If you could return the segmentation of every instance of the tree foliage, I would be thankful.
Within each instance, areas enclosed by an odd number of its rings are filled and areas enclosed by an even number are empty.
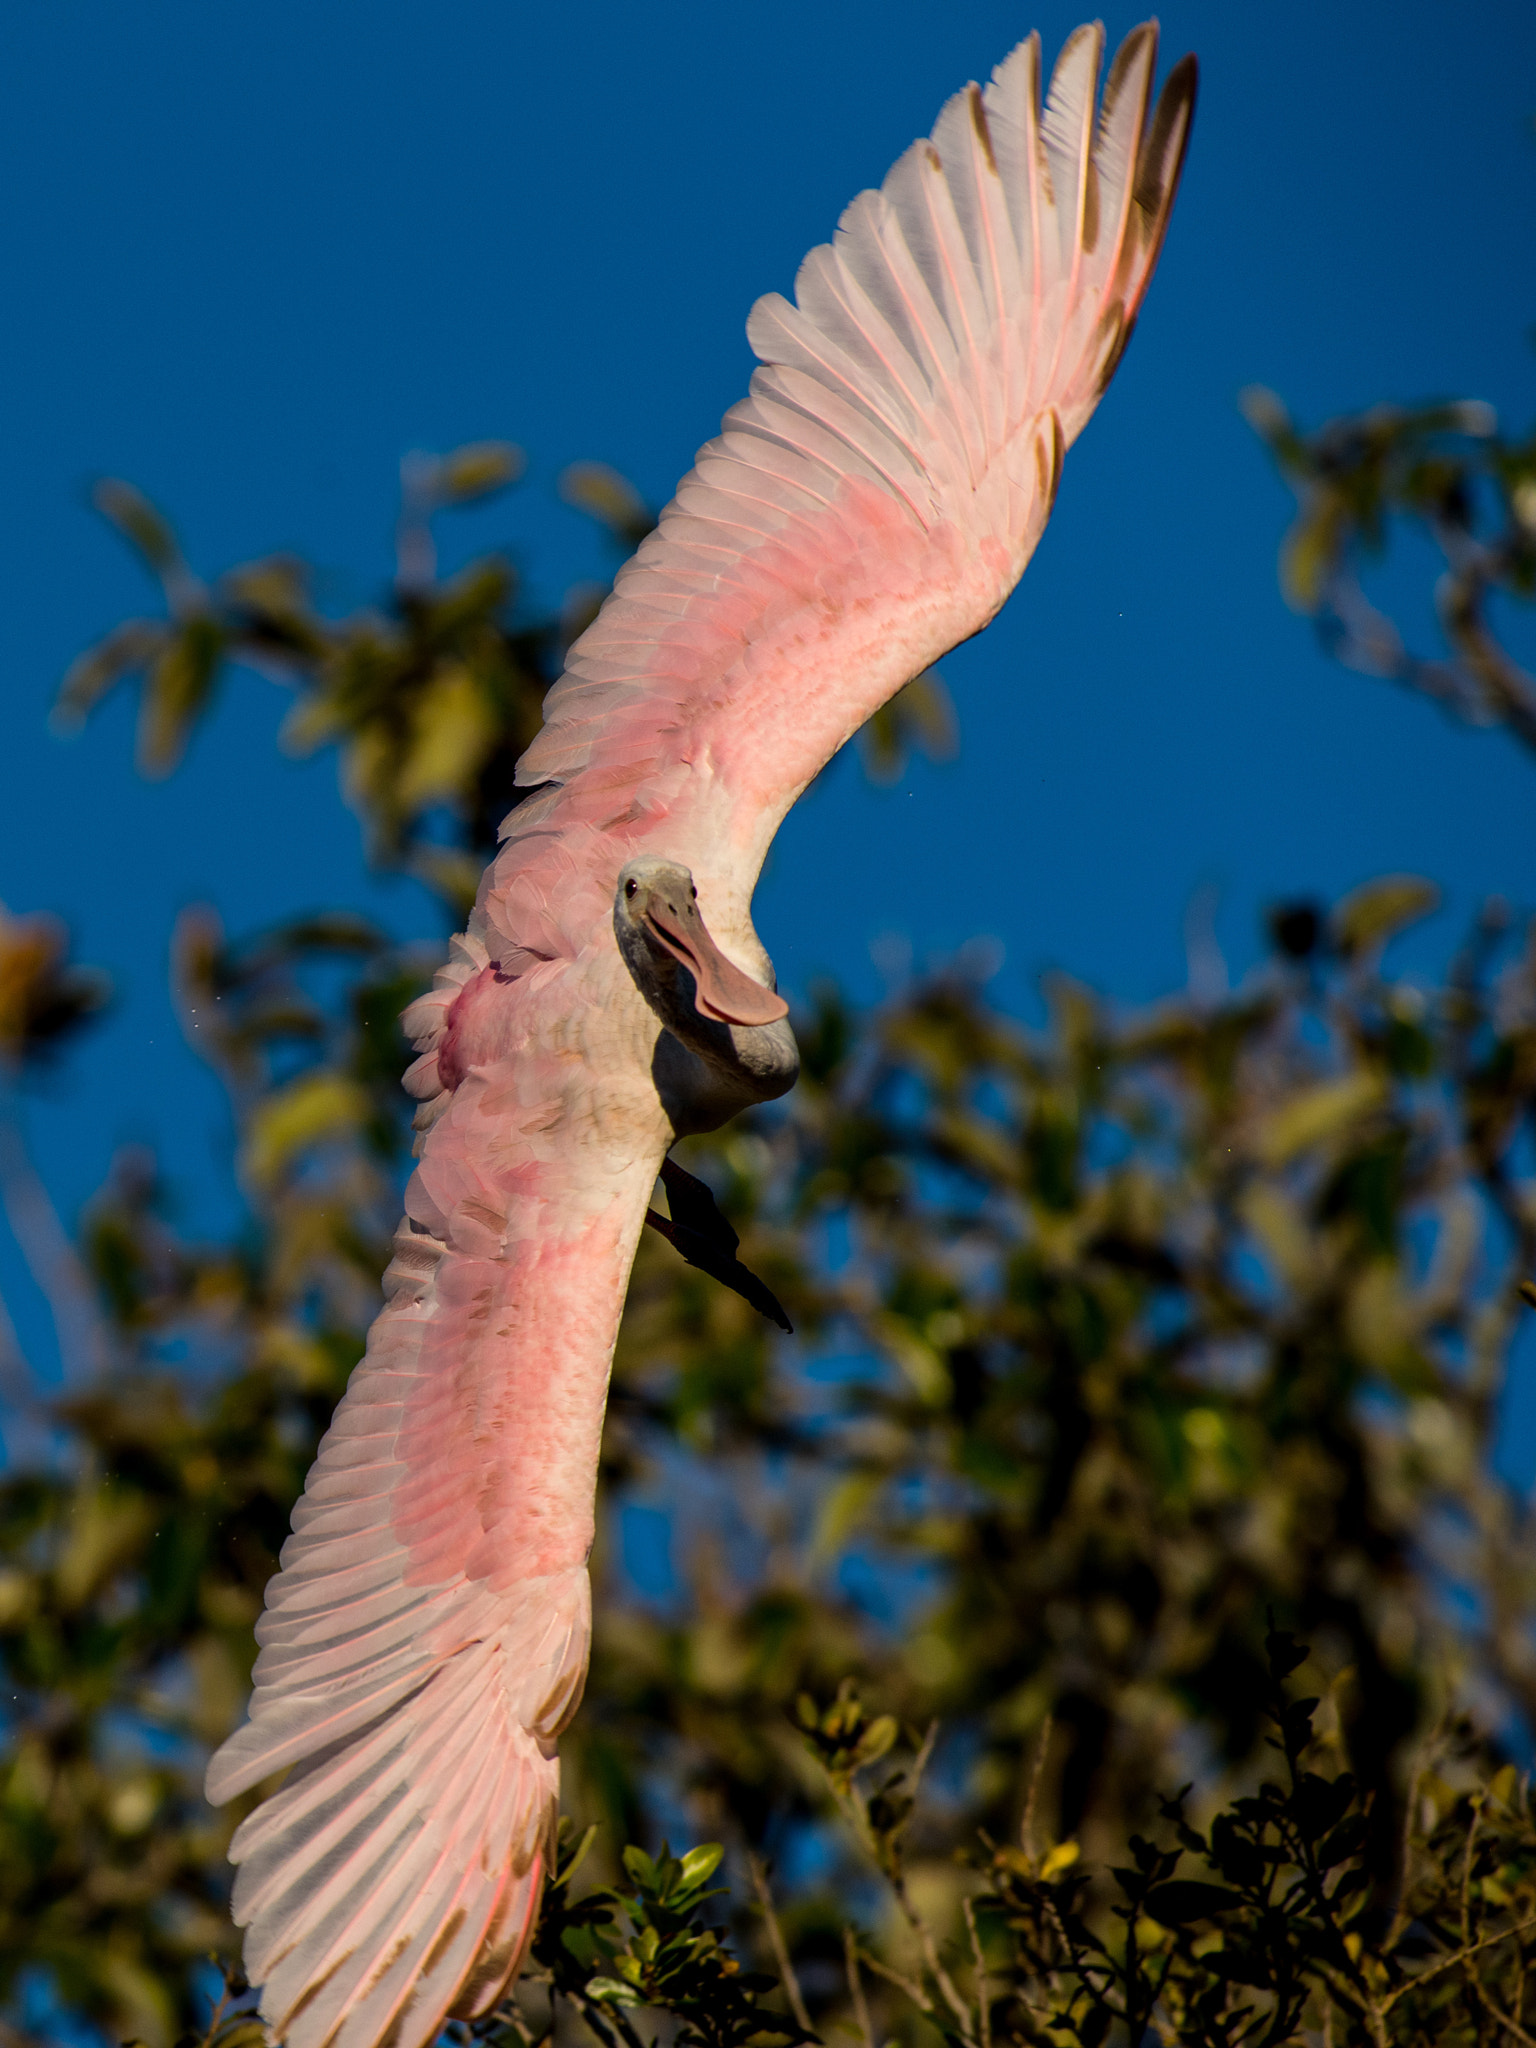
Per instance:
[[[660,2012],[684,2048],[829,2037],[1007,2043],[1478,2042],[1530,2038],[1536,1820],[1511,1764],[1536,1724],[1536,1521],[1493,1462],[1503,1385],[1532,1260],[1536,930],[1490,903],[1437,987],[1394,973],[1390,942],[1436,901],[1429,883],[1394,875],[1331,905],[1280,905],[1264,964],[1231,995],[1180,994],[1135,1014],[1057,978],[1039,1031],[997,1013],[963,959],[860,1015],[828,986],[795,1017],[805,1076],[791,1100],[686,1148],[799,1332],[792,1342],[647,1232],[620,1340],[604,1453],[594,1658],[585,1708],[564,1744],[570,1832],[525,1987],[481,2032],[506,2048],[535,2048],[570,2013],[606,2048],[644,2048]],[[190,2025],[227,2048],[255,2040],[226,1919],[228,1813],[201,1802],[202,1762],[241,1711],[259,1605],[308,1463],[371,1320],[406,1151],[397,1015],[435,963],[351,915],[324,914],[233,941],[204,910],[182,920],[173,962],[187,1036],[227,1087],[248,1216],[227,1243],[175,1230],[148,1157],[123,1156],[49,1276],[57,1313],[89,1325],[88,1371],[60,1404],[31,1399],[33,1445],[0,1480],[0,1650],[10,1695],[0,1789],[0,1993],[20,2026],[39,2000],[156,2048]],[[593,592],[535,619],[499,557],[438,576],[432,519],[515,476],[516,451],[491,443],[407,465],[395,579],[378,609],[330,620],[294,560],[195,578],[159,513],[121,484],[99,498],[163,585],[166,615],[123,626],[73,668],[60,701],[71,716],[136,676],[145,768],[170,768],[230,662],[264,669],[296,693],[289,743],[333,746],[375,859],[408,866],[438,892],[451,927],[513,793],[510,771]],[[0,926],[0,1053],[14,1088],[102,999],[49,923]],[[1275,444],[1306,482],[1311,596],[1338,609],[1352,550],[1388,499],[1428,506],[1405,425],[1365,483],[1297,438]],[[565,489],[631,547],[650,522],[622,479],[585,465]],[[875,735],[871,769],[947,730],[929,678]],[[212,2019],[210,1953],[232,1974]],[[8,1191],[28,1172],[10,1119]]]
[[[1382,405],[1328,422],[1309,435],[1296,428],[1276,395],[1256,386],[1243,394],[1244,410],[1298,498],[1298,514],[1281,552],[1281,581],[1291,604],[1315,619],[1324,646],[1347,666],[1420,690],[1468,724],[1505,726],[1527,749],[1536,749],[1536,680],[1515,660],[1499,612],[1501,602],[1536,595],[1536,432],[1521,438],[1504,435],[1493,408],[1481,402],[1437,403],[1408,407]],[[1395,524],[1429,540],[1444,564],[1434,590],[1434,607],[1446,647],[1440,658],[1416,654],[1399,626],[1368,598],[1360,577],[1367,560],[1383,555]]]

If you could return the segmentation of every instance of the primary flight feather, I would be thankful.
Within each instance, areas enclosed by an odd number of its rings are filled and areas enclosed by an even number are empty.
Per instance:
[[[294,1767],[234,1836],[235,1911],[269,2028],[293,2048],[423,2048],[449,2018],[485,2014],[514,1978],[534,1925],[558,1804],[557,1737],[577,1707],[586,1671],[595,1479],[609,1368],[632,1257],[669,1146],[793,1085],[798,1056],[749,905],[772,834],[799,794],[851,734],[912,677],[991,619],[1019,579],[1050,513],[1063,461],[1118,363],[1155,265],[1180,175],[1194,99],[1194,60],[1177,65],[1153,107],[1154,24],[1123,43],[1095,108],[1103,29],[1079,28],[1061,52],[1042,111],[1037,38],[1021,43],[982,89],[970,85],[800,268],[793,304],[774,293],[754,307],[747,332],[762,365],[571,653],[517,779],[533,791],[511,814],[466,930],[406,1024],[421,1054],[407,1076],[421,1136],[381,1312],[308,1479],[266,1603],[249,1720],[212,1759],[207,1790],[216,1803]],[[732,1247],[680,1219],[702,1257],[734,1267]]]

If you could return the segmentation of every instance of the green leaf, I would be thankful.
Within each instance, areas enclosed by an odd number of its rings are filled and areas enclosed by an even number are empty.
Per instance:
[[[1332,923],[1335,944],[1346,957],[1357,955],[1434,912],[1441,901],[1440,891],[1432,882],[1409,873],[1382,877],[1360,886],[1335,907]]]
[[[123,534],[162,580],[173,581],[186,575],[185,562],[169,522],[145,496],[132,485],[120,479],[101,478],[92,490],[92,501],[99,512]]]
[[[481,769],[500,737],[501,719],[486,687],[471,666],[452,660],[439,667],[413,707],[410,739],[397,764],[392,804],[405,814],[445,801],[468,802]]]
[[[1311,1771],[1300,1774],[1291,1804],[1293,1818],[1306,1840],[1316,1841],[1336,1826],[1355,1797],[1355,1780],[1347,1773],[1331,1781]]]
[[[306,1148],[352,1134],[370,1118],[373,1109],[365,1090],[347,1076],[328,1069],[319,1069],[302,1075],[261,1102],[249,1121],[242,1155],[243,1171],[253,1186],[262,1191],[270,1190]]]
[[[1319,1867],[1329,1869],[1357,1855],[1364,1846],[1369,1830],[1369,1817],[1364,1813],[1357,1813],[1347,1817],[1319,1846],[1316,1852]]]
[[[1289,1702],[1281,1712],[1280,1721],[1283,1737],[1289,1750],[1297,1755],[1305,1748],[1312,1735],[1312,1719],[1320,1702],[1316,1696]]]
[[[1078,2036],[1083,2048],[1100,2048],[1109,2032],[1112,2018],[1111,2010],[1106,2005],[1095,2005],[1078,2025]]]
[[[895,1715],[884,1715],[871,1722],[861,1736],[854,1751],[854,1768],[862,1768],[878,1760],[890,1751],[898,1738],[899,1725]]]
[[[632,484],[610,465],[593,462],[580,462],[568,466],[559,479],[560,495],[568,502],[600,521],[615,537],[634,548],[655,523],[649,510]]]
[[[1289,1633],[1272,1629],[1265,1637],[1265,1649],[1271,1675],[1278,1684],[1306,1662],[1311,1653],[1308,1646]]]
[[[437,479],[439,493],[445,503],[464,504],[499,490],[517,479],[526,467],[523,450],[508,442],[490,440],[465,445],[442,458]]]
[[[68,734],[80,729],[91,710],[122,677],[151,667],[162,655],[172,636],[169,628],[161,621],[131,620],[123,623],[75,659],[63,678],[50,720],[55,731]]]
[[[1260,1159],[1269,1166],[1283,1166],[1303,1153],[1342,1138],[1386,1100],[1387,1086],[1379,1075],[1364,1069],[1299,1092],[1267,1115],[1258,1126],[1255,1149]]]
[[[1198,1880],[1174,1880],[1154,1887],[1143,1900],[1145,1911],[1154,1919],[1166,1926],[1182,1925],[1193,1920],[1214,1918],[1237,1909],[1245,1903],[1238,1891]]]
[[[637,2006],[642,2003],[641,1995],[631,1985],[612,1977],[598,1976],[589,1979],[584,1988],[586,1995],[598,2002],[629,2006]]]
[[[572,1842],[562,1840],[561,1849],[553,1879],[554,1886],[561,1887],[568,1885],[586,1857],[599,1831],[598,1823],[592,1823]]]
[[[681,1860],[681,1883],[683,1887],[691,1889],[706,1882],[714,1873],[722,1860],[724,1853],[723,1844],[705,1844],[696,1847],[686,1853]]]
[[[187,618],[148,667],[142,688],[138,738],[139,763],[145,775],[157,778],[168,774],[179,763],[194,724],[207,703],[225,651],[224,630],[210,614],[200,613]]]

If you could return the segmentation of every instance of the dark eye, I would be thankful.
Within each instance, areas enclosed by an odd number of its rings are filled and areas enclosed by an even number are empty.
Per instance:
[[[631,878],[626,884],[626,897],[632,899],[636,896],[638,888],[637,880]]]
[[[697,900],[697,887],[691,885],[690,892],[690,896],[691,900]]]

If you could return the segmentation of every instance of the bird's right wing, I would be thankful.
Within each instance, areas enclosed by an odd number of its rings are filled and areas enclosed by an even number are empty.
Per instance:
[[[476,2018],[495,2003],[530,1939],[557,1811],[556,1737],[581,1695],[591,1623],[586,1562],[608,1369],[633,1252],[667,1133],[647,1077],[601,1067],[607,1009],[568,972],[546,977],[543,991],[502,988],[480,951],[457,943],[460,1010],[492,1020],[505,1055],[476,1064],[436,1099],[440,1110],[411,1180],[381,1312],[308,1477],[261,1621],[251,1716],[212,1759],[207,1793],[217,1804],[291,1766],[287,1781],[241,1825],[231,1847],[248,1976],[263,1985],[262,2016],[289,2048],[427,2048],[449,2016]],[[441,1034],[441,996],[417,1004],[414,1026]]]
[[[1182,167],[1196,84],[1192,58],[1175,67],[1154,110],[1155,25],[1135,29],[1115,57],[1094,117],[1103,30],[1095,23],[1067,41],[1041,111],[1038,39],[1020,44],[984,90],[972,85],[948,103],[932,133],[846,211],[834,241],[806,257],[792,304],[774,294],[757,303],[747,332],[764,365],[630,563],[545,702],[546,724],[518,767],[521,785],[553,784],[509,817],[505,848],[482,900],[485,942],[505,957],[561,903],[553,950],[580,949],[624,859],[651,849],[697,864],[705,880],[727,860],[748,893],[767,844],[796,795],[851,733],[914,674],[989,621],[1017,581],[1051,511],[1063,454],[1093,410],[1123,352],[1158,256]],[[589,885],[572,893],[561,881],[576,849]]]

